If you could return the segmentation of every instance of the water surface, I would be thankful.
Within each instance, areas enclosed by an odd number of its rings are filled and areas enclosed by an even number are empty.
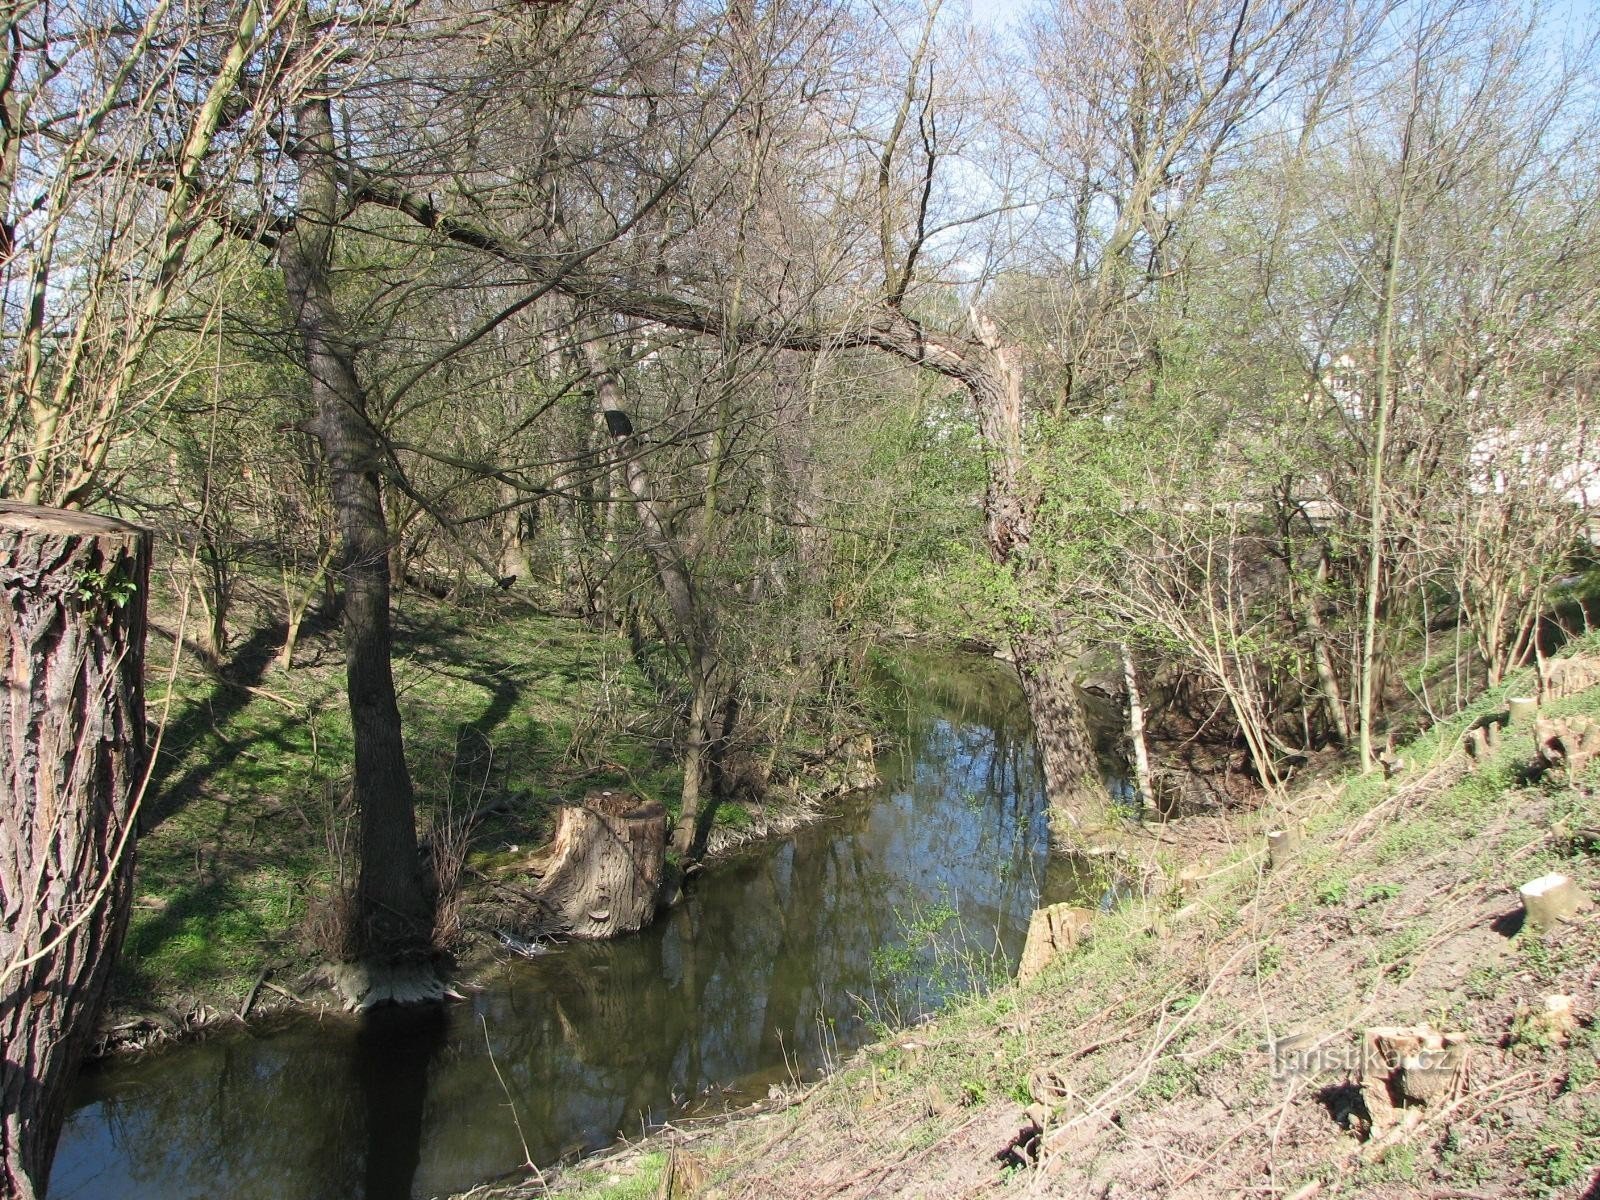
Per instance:
[[[378,1012],[365,1021],[301,1019],[274,1031],[240,1031],[86,1075],[52,1174],[51,1200],[165,1200],[225,1196],[246,1200],[401,1200],[445,1194],[518,1168],[527,1154],[543,1165],[692,1108],[757,1095],[798,1075],[810,1076],[873,1037],[878,1020],[910,1021],[980,974],[1010,969],[1039,896],[1096,903],[1101,889],[1088,874],[1048,854],[1039,765],[1015,677],[995,663],[924,662],[917,686],[904,694],[906,737],[880,764],[884,785],[853,800],[842,815],[708,872],[684,903],[642,935],[606,944],[573,944],[537,960],[508,962],[468,1001],[426,1013]]]

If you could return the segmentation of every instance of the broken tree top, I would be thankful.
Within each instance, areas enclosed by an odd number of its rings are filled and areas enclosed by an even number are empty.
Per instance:
[[[138,535],[144,532],[141,527],[119,519],[95,514],[42,507],[0,500],[0,529],[68,536]]]

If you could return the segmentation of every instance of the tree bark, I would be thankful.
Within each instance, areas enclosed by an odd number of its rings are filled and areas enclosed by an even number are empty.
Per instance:
[[[299,208],[293,231],[282,239],[279,258],[310,381],[314,430],[326,462],[340,539],[339,564],[348,698],[354,743],[354,797],[361,819],[357,938],[366,959],[387,962],[414,960],[420,965],[430,950],[432,907],[419,865],[413,789],[406,762],[391,661],[390,547],[380,485],[381,446],[368,415],[353,351],[333,296],[330,279],[333,238],[341,210],[329,101],[323,97],[297,105],[294,158],[299,174]]]
[[[1106,812],[1106,794],[1070,666],[1060,660],[1058,638],[1020,633],[1012,638],[1012,651],[1031,717],[1045,775],[1052,841],[1066,847],[1078,840],[1081,832],[1097,823]]]
[[[0,756],[8,795],[0,817],[0,1044],[5,1049],[0,1078],[0,1195],[31,1200],[44,1192],[73,1077],[89,1044],[127,921],[131,892],[136,810],[147,772],[143,669],[150,535],[136,526],[101,517],[0,502],[0,573],[5,583],[4,630],[7,686],[0,695]]]
[[[1145,734],[1145,719],[1143,703],[1138,685],[1135,665],[1130,649],[1125,642],[1119,646],[1123,667],[1128,706],[1129,734],[1132,751],[1137,796],[1142,811],[1148,812],[1154,808],[1154,798],[1149,758]]]
[[[1029,552],[1040,495],[1026,482],[1021,368],[990,322],[975,313],[971,316],[981,348],[965,356],[959,377],[968,388],[986,453],[985,539],[996,564],[1010,572],[1019,594],[1026,594],[1032,583]],[[1035,737],[1043,759],[1052,838],[1063,846],[1075,841],[1078,831],[1105,814],[1106,796],[1070,665],[1062,660],[1063,639],[1055,630],[1018,630],[1012,633],[1011,647],[1035,729]]]
[[[663,805],[627,794],[606,791],[588,793],[582,807],[564,807],[559,810],[555,838],[541,867],[543,877],[537,889],[556,931],[581,938],[602,939],[637,931],[654,920],[665,870],[666,814]]]

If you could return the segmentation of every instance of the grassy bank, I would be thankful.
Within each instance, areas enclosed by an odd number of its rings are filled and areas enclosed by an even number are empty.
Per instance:
[[[257,1010],[289,1003],[318,959],[315,907],[352,868],[356,817],[348,800],[351,742],[337,629],[311,628],[303,636],[290,672],[276,664],[283,629],[266,625],[234,647],[225,672],[204,671],[191,647],[171,663],[176,613],[158,611],[151,640],[148,702],[163,732],[142,815],[133,914],[115,982],[111,1022],[134,1040],[176,1032],[252,1003]],[[624,638],[495,595],[475,609],[449,606],[408,593],[397,613],[395,671],[423,837],[472,817],[472,864],[486,869],[547,838],[555,807],[595,788],[636,789],[677,810],[682,776],[673,747],[671,705],[640,672]],[[775,814],[730,802],[717,815],[725,828],[754,827]]]
[[[1526,728],[1509,731],[1493,757],[1476,770],[1460,749],[1464,731],[1531,683],[1523,676],[1405,747],[1406,770],[1391,780],[1353,775],[1306,785],[1281,810],[1187,819],[1171,827],[1176,840],[1153,857],[1164,883],[1095,924],[1088,939],[1027,987],[1009,985],[956,1007],[936,1023],[870,1046],[801,1100],[699,1132],[687,1128],[567,1172],[556,1191],[572,1196],[834,1197],[1020,1194],[1119,1196],[1580,1196],[1600,1170],[1600,1036],[1591,1025],[1600,966],[1600,922],[1593,910],[1544,933],[1521,927],[1518,885],[1555,870],[1600,895],[1600,772],[1531,774],[1534,742]],[[1467,1035],[1467,1064],[1433,1100],[1398,1113],[1371,1111],[1349,1066],[1366,1028],[1418,1024]],[[1301,821],[1308,835],[1299,856],[1280,870],[1266,866],[1265,830]],[[1545,714],[1600,718],[1600,688],[1548,704]],[[1580,1023],[1564,1033],[1541,1016],[1549,995],[1573,996]],[[479,1195],[543,1195],[537,1183]],[[1282,1070],[1286,1045],[1302,1070]]]

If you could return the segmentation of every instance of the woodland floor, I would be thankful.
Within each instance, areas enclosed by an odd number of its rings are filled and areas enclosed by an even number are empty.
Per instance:
[[[1528,731],[1510,731],[1496,756],[1474,773],[1459,746],[1470,722],[1503,707],[1504,690],[1425,734],[1404,753],[1411,766],[1392,780],[1354,776],[1304,787],[1281,809],[1179,820],[1147,863],[1148,894],[1096,923],[1086,941],[1025,988],[1010,984],[853,1056],[824,1081],[732,1118],[686,1123],[567,1170],[557,1179],[478,1189],[474,1200],[555,1195],[607,1198],[688,1197],[759,1200],[1014,1195],[1109,1197],[1375,1197],[1600,1196],[1600,1031],[1592,1025],[1600,967],[1600,918],[1592,908],[1544,935],[1522,927],[1518,885],[1557,870],[1600,897],[1600,772],[1529,774],[1534,744]],[[1347,1062],[1365,1027],[1422,1023],[1469,1036],[1468,1064],[1448,1095],[1373,1130]],[[1309,835],[1297,859],[1282,870],[1267,869],[1263,831],[1302,819]],[[1329,1068],[1295,1075],[1276,1070],[1270,1047],[1289,1037],[1324,1054]],[[1552,994],[1573,996],[1581,1024],[1567,1036],[1553,1035],[1536,1017]],[[1545,712],[1600,714],[1600,688],[1549,705]]]
[[[175,613],[153,613],[147,697],[152,719],[163,727],[157,762],[142,810],[133,913],[115,981],[110,1026],[117,1046],[157,1041],[214,1023],[252,1000],[254,1014],[292,1005],[319,956],[314,907],[351,863],[354,816],[347,799],[351,748],[337,630],[313,625],[303,633],[291,672],[276,664],[283,628],[263,623],[236,645],[222,671],[205,670],[191,646],[171,665]],[[620,637],[601,635],[582,623],[498,598],[478,611],[447,606],[412,594],[397,612],[395,669],[423,836],[472,814],[475,854],[489,857],[534,843],[547,831],[555,806],[592,788],[637,786],[674,805],[680,778],[651,693]]]

